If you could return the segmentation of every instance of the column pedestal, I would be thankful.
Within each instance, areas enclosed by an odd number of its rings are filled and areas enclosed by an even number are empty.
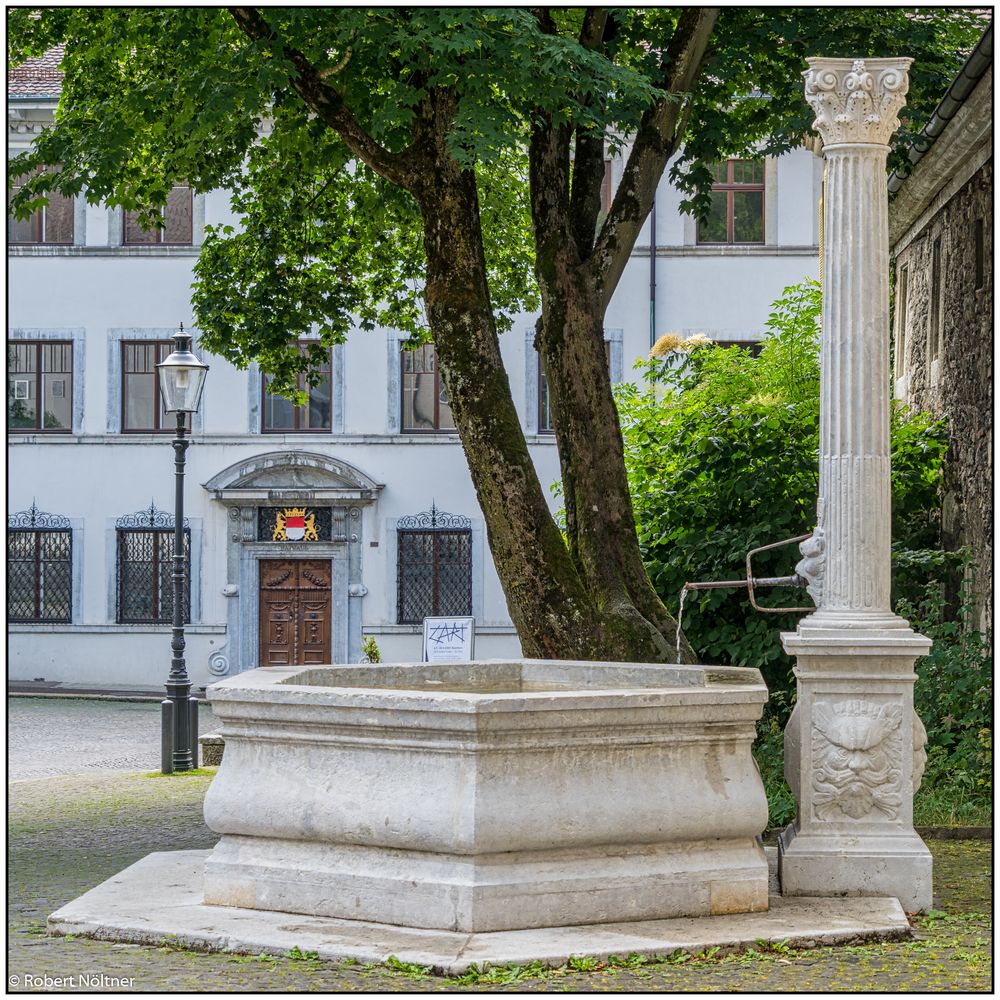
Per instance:
[[[932,901],[932,857],[912,826],[912,801],[924,769],[926,733],[913,708],[914,660],[929,651],[930,641],[909,629],[861,630],[803,629],[781,636],[787,652],[795,656],[798,699],[785,733],[785,776],[798,804],[798,818],[780,834],[779,867],[782,894],[816,896],[896,896],[907,913],[929,909]]]

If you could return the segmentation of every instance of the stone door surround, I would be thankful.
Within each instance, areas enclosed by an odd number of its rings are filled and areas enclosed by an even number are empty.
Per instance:
[[[361,654],[362,600],[367,591],[362,581],[363,508],[376,506],[383,485],[342,460],[309,451],[287,450],[258,454],[231,465],[202,485],[213,499],[223,504],[228,510],[226,552],[227,644],[213,654],[209,668],[215,676],[231,675],[260,665],[260,561],[276,558],[302,558],[325,561],[330,568],[330,619],[329,654],[333,662],[357,662]],[[329,509],[329,534],[320,540],[283,541],[260,537],[258,508]]]

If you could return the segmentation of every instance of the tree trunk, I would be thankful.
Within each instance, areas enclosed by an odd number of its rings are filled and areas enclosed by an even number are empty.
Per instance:
[[[628,622],[634,658],[671,661],[676,657],[677,625],[652,587],[641,558],[624,460],[624,446],[611,390],[598,290],[578,272],[569,272],[557,269],[561,282],[546,293],[550,304],[542,324],[541,355],[547,372],[551,398],[555,401],[556,431],[567,510],[573,510],[572,524],[568,519],[569,544],[592,598],[604,613]],[[685,659],[692,661],[692,652],[682,637],[681,648]]]
[[[490,548],[525,655],[544,658],[592,658],[605,652],[596,640],[593,609],[548,508],[522,432],[502,360],[488,291],[475,176],[461,168],[444,148],[442,132],[440,148],[433,151],[435,184],[416,190],[424,219],[427,266],[425,299],[438,362],[488,530]]]
[[[525,441],[502,360],[488,290],[475,175],[460,168],[443,144],[444,131],[434,130],[442,137],[434,150],[434,185],[415,189],[424,220],[427,267],[425,299],[438,362],[488,530],[490,547],[525,656],[551,658],[665,661],[673,658],[673,648],[637,609],[630,591],[635,587],[627,555],[616,551],[622,537],[629,538],[643,579],[628,496],[617,495],[624,478],[621,438],[617,428],[606,367],[596,375],[583,352],[584,381],[607,402],[601,439],[588,441],[576,467],[592,481],[578,494],[587,500],[601,492],[600,482],[615,483],[614,520],[620,527],[599,549],[589,538],[590,526],[608,519],[585,516],[589,540],[574,551],[568,549],[551,515]],[[621,470],[607,478],[597,472],[617,463]],[[609,562],[609,572],[601,571],[601,561]],[[611,447],[610,455],[600,455],[603,446]]]
[[[559,451],[569,549],[592,601],[606,623],[605,628],[625,658],[648,661],[673,661],[676,657],[677,625],[652,587],[641,559],[624,461],[624,446],[612,393],[604,338],[601,290],[580,265],[572,240],[555,238],[538,248],[538,276],[543,302],[542,318],[537,325],[537,347],[546,373]],[[682,660],[693,662],[693,651],[681,637]]]

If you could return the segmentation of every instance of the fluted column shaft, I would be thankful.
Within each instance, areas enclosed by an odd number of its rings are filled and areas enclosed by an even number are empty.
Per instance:
[[[825,237],[833,251],[825,257],[821,352],[820,466],[818,520],[824,531],[827,563],[820,609],[889,613],[891,523],[890,518],[888,306],[888,240],[886,182],[887,146],[879,144],[842,144],[826,148]]]
[[[817,115],[814,126],[823,138],[825,155],[823,297],[821,350],[820,463],[819,497],[815,537],[804,545],[800,573],[808,578],[818,611],[803,622],[803,627],[899,627],[905,624],[892,615],[890,603],[891,504],[889,447],[889,391],[888,238],[886,164],[890,141],[906,92],[908,59],[812,59],[806,77],[806,96]]]

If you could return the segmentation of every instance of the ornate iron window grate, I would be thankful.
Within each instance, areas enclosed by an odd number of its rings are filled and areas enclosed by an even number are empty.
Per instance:
[[[450,615],[471,615],[471,520],[467,517],[439,511],[432,505],[431,510],[400,519],[397,523],[398,559],[397,576],[398,596],[397,621],[402,624],[418,624],[427,616]]]
[[[8,516],[8,529],[20,528],[39,529],[64,529],[69,530],[71,526],[69,519],[62,515],[53,514],[39,510],[34,501],[29,509],[12,514]]]
[[[136,512],[120,516],[115,523],[115,527],[121,529],[173,529],[175,524],[173,514],[160,510],[155,506],[155,502],[151,500],[150,507]],[[189,521],[185,516],[183,524],[185,528],[189,528]]]
[[[49,528],[8,528],[7,614],[10,622],[44,622],[69,623],[72,619],[72,531]]]
[[[441,511],[432,502],[432,507],[427,511],[401,518],[397,522],[397,529],[402,530],[421,529],[428,530],[471,530],[471,519],[467,516]]]
[[[174,537],[172,529],[141,528],[131,529],[119,527],[117,561],[118,580],[117,595],[117,622],[125,624],[160,623],[171,624],[173,611],[173,565]],[[184,598],[184,622],[190,620],[190,530],[184,529],[184,554],[187,571]]]

